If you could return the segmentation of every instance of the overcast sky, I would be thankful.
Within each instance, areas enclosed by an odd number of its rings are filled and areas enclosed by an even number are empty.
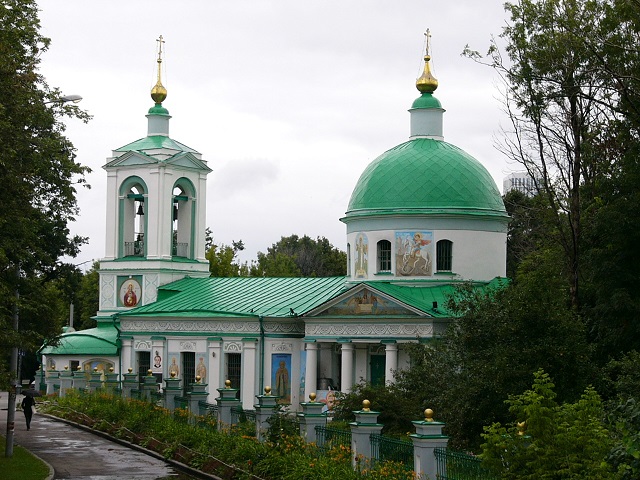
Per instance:
[[[113,150],[146,135],[146,113],[153,104],[149,94],[156,77],[156,39],[162,34],[166,42],[163,83],[169,92],[164,104],[171,114],[170,137],[202,153],[210,168],[207,196],[207,224],[213,231],[216,244],[242,239],[247,248],[241,259],[251,260],[281,238],[292,234],[327,237],[334,246],[346,249],[346,226],[338,220],[344,215],[355,184],[364,168],[382,152],[409,139],[409,106],[419,96],[414,83],[421,72],[425,29],[431,29],[434,72],[440,83],[435,94],[445,109],[444,139],[462,148],[486,165],[501,190],[504,174],[517,169],[493,147],[502,121],[497,78],[491,70],[459,56],[466,44],[485,53],[492,35],[500,35],[506,17],[501,0],[420,1],[416,0],[289,0],[255,1],[40,0],[42,33],[53,40],[49,51],[44,55],[41,70],[51,85],[84,98],[80,106],[94,116],[90,123],[68,122],[67,134],[76,147],[79,162],[94,170],[87,178],[93,188],[79,192],[80,217],[72,226],[73,232],[91,239],[74,263],[103,258],[105,246],[106,174],[102,167]]]

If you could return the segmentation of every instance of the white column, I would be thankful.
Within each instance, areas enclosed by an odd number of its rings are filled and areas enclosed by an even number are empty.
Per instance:
[[[209,367],[208,377],[206,381],[209,385],[208,389],[209,393],[209,403],[212,403],[216,395],[216,389],[222,388],[224,383],[221,379],[221,371],[223,364],[222,344],[221,339],[209,339],[207,348],[210,368]]]
[[[256,373],[258,369],[256,366],[256,341],[252,339],[247,341],[243,341],[242,368],[241,393],[242,409],[253,409],[254,398],[256,394],[255,389],[255,383]]]
[[[119,373],[123,374],[127,372],[129,367],[135,370],[135,366],[132,358],[133,346],[133,339],[122,339],[121,358],[121,366],[123,371]]]
[[[354,382],[353,378],[354,344],[350,343],[342,343],[341,346],[342,355],[341,372],[341,392],[348,393],[353,386]]]
[[[304,398],[308,399],[310,393],[316,393],[317,387],[317,372],[318,350],[318,345],[315,343],[306,343],[306,350],[307,354],[306,358],[305,381],[305,391]]]
[[[394,383],[395,380],[394,375],[394,371],[396,371],[398,367],[398,347],[397,343],[386,343],[385,346],[385,383],[388,384]]]

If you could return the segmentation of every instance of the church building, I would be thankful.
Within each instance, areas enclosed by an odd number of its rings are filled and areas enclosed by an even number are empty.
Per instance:
[[[420,95],[410,107],[410,139],[382,153],[366,167],[355,186],[342,221],[346,225],[347,277],[312,278],[210,277],[205,253],[206,179],[211,170],[199,152],[169,137],[169,111],[163,106],[167,93],[161,82],[162,42],[158,54],[158,81],[151,93],[154,104],[147,113],[147,136],[114,150],[104,167],[108,175],[106,256],[100,260],[100,307],[95,328],[64,333],[59,344],[42,348],[45,371],[75,369],[127,372],[129,368],[143,376],[151,369],[162,387],[162,380],[174,373],[186,389],[198,375],[207,386],[211,403],[227,378],[238,391],[244,408],[251,408],[266,386],[294,409],[313,392],[330,404],[333,390],[346,391],[362,380],[378,383],[393,382],[394,372],[408,366],[407,343],[424,342],[444,334],[452,315],[446,309],[447,299],[463,281],[480,288],[500,283],[506,271],[507,214],[495,181],[481,163],[459,148],[444,141],[442,105],[434,95],[438,82],[431,73],[428,44],[423,73],[416,83]]]

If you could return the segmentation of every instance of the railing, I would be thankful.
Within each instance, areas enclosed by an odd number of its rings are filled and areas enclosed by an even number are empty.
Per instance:
[[[124,242],[124,256],[144,256],[144,245],[145,245],[144,241],[135,241],[131,242]]]
[[[326,453],[333,448],[341,446],[351,448],[351,431],[347,430],[337,429],[319,425],[315,427],[316,437],[316,443],[321,452]]]
[[[231,408],[231,423],[234,424],[246,422],[255,422],[256,418],[256,414],[255,410],[243,410],[241,406]]]
[[[188,408],[188,398],[179,396],[175,396],[174,399],[174,406],[177,410],[177,408],[186,409]]]
[[[189,255],[189,243],[179,243],[177,242],[173,244],[172,249],[172,256],[183,257],[187,258]]]
[[[447,449],[436,448],[434,451],[437,465],[437,480],[498,480],[492,474],[482,467],[480,459],[462,452],[457,452]]]
[[[370,438],[372,450],[372,457],[378,462],[391,461],[404,464],[407,470],[413,470],[414,464],[414,453],[413,442],[404,440],[397,439],[378,434],[371,434]]]
[[[198,404],[199,410],[199,414],[203,416],[208,416],[217,417],[218,409],[218,405],[205,402],[206,401],[199,401]]]

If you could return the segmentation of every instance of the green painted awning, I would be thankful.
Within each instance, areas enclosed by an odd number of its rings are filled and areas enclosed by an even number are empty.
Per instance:
[[[97,327],[85,330],[66,333],[62,334],[57,345],[53,346],[45,345],[40,352],[45,355],[93,355],[114,356],[118,355],[118,350],[117,339],[118,333],[116,328],[111,323],[99,323]]]

